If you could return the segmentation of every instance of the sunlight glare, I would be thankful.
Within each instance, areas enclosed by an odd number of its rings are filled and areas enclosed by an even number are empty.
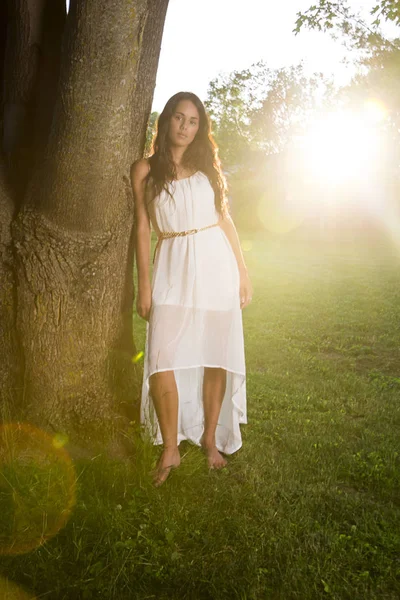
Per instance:
[[[379,100],[371,98],[366,101],[364,105],[364,109],[366,117],[370,122],[375,123],[380,123],[386,119],[388,115],[388,111],[384,103]]]
[[[365,176],[379,161],[380,140],[377,126],[385,116],[384,107],[375,101],[370,101],[364,105],[364,110],[357,113],[343,110],[328,114],[317,120],[303,139],[302,144],[306,169],[314,181],[333,185],[348,182],[361,181]]]
[[[244,252],[248,252],[251,251],[253,245],[251,241],[249,240],[243,240],[241,243],[241,247]]]
[[[144,356],[144,352],[142,350],[132,357],[132,363],[135,364],[139,362]]]
[[[5,522],[7,526],[0,534],[0,555],[16,555],[32,551],[58,533],[68,520],[76,500],[76,477],[72,459],[61,444],[66,437],[61,434],[53,437],[29,423],[4,423],[0,428],[0,478],[2,482],[2,510],[7,516]]]
[[[15,583],[9,580],[2,576],[0,576],[0,597],[4,600],[35,600],[33,595],[27,592]]]

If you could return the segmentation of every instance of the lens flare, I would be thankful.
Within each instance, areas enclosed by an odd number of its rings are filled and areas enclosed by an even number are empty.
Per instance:
[[[384,103],[377,99],[371,98],[366,101],[364,105],[364,110],[366,117],[370,122],[375,123],[379,123],[385,120],[388,116],[388,111]]]
[[[132,357],[132,363],[136,364],[137,363],[143,358],[145,352],[141,351],[136,354],[136,355]]]
[[[3,600],[34,600],[34,596],[31,594],[25,591],[18,585],[5,578],[0,576],[0,598]]]
[[[68,436],[65,434],[61,433],[57,433],[53,438],[53,446],[56,448],[61,448],[65,446],[68,442]]]
[[[364,180],[366,173],[370,174],[380,162],[381,140],[379,129],[379,123],[384,117],[384,106],[372,100],[365,103],[364,110],[358,112],[343,110],[324,115],[315,121],[302,140],[303,157],[307,171],[314,181],[333,186],[351,182],[359,182]]]
[[[53,437],[29,424],[23,423],[8,423],[0,427],[0,492],[2,499],[2,513],[3,525],[0,532],[0,555],[21,554],[35,549],[57,533],[66,523],[75,503],[76,493],[76,480],[75,471],[70,457],[62,445],[66,438],[62,436]]]
[[[243,240],[241,243],[241,247],[244,252],[250,252],[253,246],[252,242],[249,240]]]
[[[296,229],[304,222],[306,211],[301,199],[294,197],[290,199],[288,196],[282,198],[278,195],[272,198],[270,194],[265,194],[261,199],[259,204],[257,213],[260,220],[266,230],[272,233],[283,234],[288,233]]]

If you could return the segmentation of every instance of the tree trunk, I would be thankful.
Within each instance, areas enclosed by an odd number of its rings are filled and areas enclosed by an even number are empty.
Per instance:
[[[46,0],[8,0],[8,19],[6,53],[4,67],[4,95],[3,150],[6,156],[9,169],[8,175],[14,188],[16,198],[20,202],[24,194],[27,183],[31,174],[33,150],[32,146],[34,117],[35,95],[35,89],[39,64],[40,45],[42,30],[42,16]]]
[[[34,110],[35,117],[33,135],[33,146],[35,150],[35,162],[42,160],[50,132],[58,88],[61,52],[61,44],[66,21],[66,7],[65,0],[46,0],[42,14],[42,22],[39,55],[39,64],[37,80],[35,87]]]
[[[130,408],[138,406],[140,375],[132,361],[134,350],[132,340],[133,270],[133,247],[132,243],[133,207],[127,180],[130,165],[143,151],[147,120],[150,112],[163,27],[168,0],[76,0],[71,3],[63,40],[60,79],[49,138],[43,161],[36,168],[23,205],[11,227],[15,256],[16,288],[14,292],[16,311],[16,330],[23,356],[23,407],[25,418],[43,427],[67,433],[73,444],[93,446],[115,438],[116,432],[123,431],[132,415]]]
[[[3,1],[0,4],[0,82],[4,82],[4,68],[6,48],[7,33],[8,15],[8,10],[7,3]],[[2,131],[4,104],[4,85],[0,85],[0,117],[1,129]]]
[[[10,197],[10,191],[7,187],[3,165],[0,165],[0,421],[8,419],[12,408],[16,403],[19,397],[18,388],[20,384],[22,371],[19,357],[17,334],[15,326],[16,315],[15,310],[15,280],[12,266],[13,262],[10,225],[13,217],[13,207]]]

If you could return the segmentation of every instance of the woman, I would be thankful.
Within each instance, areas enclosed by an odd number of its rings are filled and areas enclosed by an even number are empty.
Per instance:
[[[141,418],[156,444],[163,443],[163,450],[156,469],[154,482],[157,487],[166,480],[171,469],[180,465],[179,443],[185,438],[203,447],[210,468],[221,468],[227,463],[221,453],[231,454],[241,447],[240,423],[246,423],[245,367],[241,310],[251,302],[252,289],[235,227],[228,213],[225,183],[204,106],[197,96],[188,92],[180,92],[170,99],[159,117],[153,155],[132,164],[131,177],[135,203],[136,252],[138,276],[137,309],[139,315],[148,321],[142,395]],[[151,224],[158,235],[152,284],[149,275]]]

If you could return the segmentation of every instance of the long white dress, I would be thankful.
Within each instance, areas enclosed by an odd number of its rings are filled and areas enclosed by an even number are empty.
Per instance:
[[[152,278],[152,307],[147,328],[141,408],[141,421],[154,444],[162,444],[162,438],[149,388],[149,377],[156,372],[174,370],[179,399],[178,424],[178,443],[185,439],[199,445],[204,426],[204,415],[202,397],[204,367],[219,367],[227,370],[227,384],[216,432],[216,443],[218,450],[230,455],[242,446],[240,423],[246,423],[246,395],[243,333],[239,294],[239,272],[232,248],[223,230],[218,226],[189,235],[161,240],[157,251]],[[207,177],[199,171],[192,176],[169,183],[172,198],[164,189],[150,204],[150,218],[155,232],[179,232],[201,228],[217,223],[219,216],[214,203],[214,192]]]

